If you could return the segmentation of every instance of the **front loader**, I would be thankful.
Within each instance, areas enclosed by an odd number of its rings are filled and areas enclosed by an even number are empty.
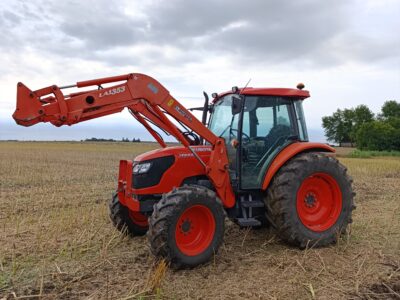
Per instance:
[[[134,236],[147,234],[151,250],[156,256],[164,258],[175,268],[193,267],[206,262],[216,253],[223,240],[224,230],[224,220],[226,216],[241,227],[273,226],[284,241],[301,248],[309,246],[324,246],[335,242],[351,221],[351,215],[354,208],[352,181],[345,169],[334,157],[334,149],[325,144],[308,142],[302,103],[310,95],[300,84],[297,89],[275,88],[233,88],[228,92],[213,95],[212,104],[205,100],[202,122],[183,106],[156,80],[146,75],[134,73],[120,76],[78,82],[73,85],[59,87],[55,85],[32,91],[20,82],[17,87],[17,107],[13,117],[17,123],[23,126],[30,126],[42,122],[49,122],[56,126],[69,125],[119,112],[127,108],[134,118],[144,126],[160,145],[159,149],[142,154],[131,160],[120,160],[118,185],[109,205],[111,219],[116,228]],[[167,146],[158,130],[174,137],[182,146]],[[65,95],[61,90],[74,87],[78,88],[93,87],[82,91]],[[104,84],[114,84],[104,88]]]

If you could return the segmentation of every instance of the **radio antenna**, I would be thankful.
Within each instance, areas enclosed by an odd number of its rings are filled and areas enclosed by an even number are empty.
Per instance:
[[[239,94],[240,96],[244,90],[245,90],[251,81],[251,78],[249,78],[248,82],[246,84],[243,89],[242,88]]]

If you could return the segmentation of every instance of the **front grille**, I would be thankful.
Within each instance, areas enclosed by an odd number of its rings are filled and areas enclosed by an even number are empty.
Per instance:
[[[140,162],[141,163],[151,162],[152,165],[147,173],[141,174],[132,174],[132,187],[136,189],[146,188],[157,185],[160,181],[165,171],[171,167],[175,160],[174,156],[165,156],[167,157],[162,157]]]

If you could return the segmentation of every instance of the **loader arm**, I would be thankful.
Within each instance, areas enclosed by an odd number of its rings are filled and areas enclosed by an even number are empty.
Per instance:
[[[71,125],[92,119],[120,112],[125,108],[149,131],[162,147],[166,147],[165,143],[155,130],[150,126],[149,122],[176,138],[181,143],[188,148],[205,168],[208,175],[225,207],[232,207],[235,203],[235,198],[229,177],[227,152],[224,139],[217,136],[213,133],[188,110],[172,97],[166,88],[153,78],[144,74],[134,73],[125,75],[104,78],[78,82],[73,85],[61,87],[55,85],[32,91],[20,82],[17,86],[17,106],[13,116],[17,124],[24,126],[31,126],[41,122],[49,122],[56,126]],[[183,133],[172,121],[170,117],[187,127],[212,145],[212,150],[210,158],[207,164],[203,161],[191,147],[190,143]],[[62,89],[75,87],[82,88],[95,86],[99,88],[64,95]],[[110,87],[102,88],[101,84],[117,83]]]

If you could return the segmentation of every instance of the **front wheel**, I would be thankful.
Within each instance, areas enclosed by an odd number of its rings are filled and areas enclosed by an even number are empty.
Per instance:
[[[351,216],[354,205],[352,185],[352,179],[348,176],[346,168],[334,158],[320,153],[305,153],[297,156],[286,163],[275,176],[268,190],[265,201],[267,212],[277,229],[281,238],[289,243],[303,248],[307,246],[323,246],[336,242],[338,236],[345,232],[348,224],[352,221]]]
[[[165,195],[154,207],[153,213],[149,220],[149,226],[148,237],[152,253],[167,260],[173,268],[193,267],[206,262],[217,252],[223,240],[224,230],[224,212],[221,202],[216,196],[214,192],[206,188],[198,186],[183,186]]]
[[[110,218],[114,225],[118,230],[122,232],[127,233],[133,236],[140,236],[145,235],[148,229],[148,220],[147,216],[139,212],[135,212],[130,210],[119,202],[118,195],[119,194],[115,193],[114,194],[109,202],[109,214]]]

